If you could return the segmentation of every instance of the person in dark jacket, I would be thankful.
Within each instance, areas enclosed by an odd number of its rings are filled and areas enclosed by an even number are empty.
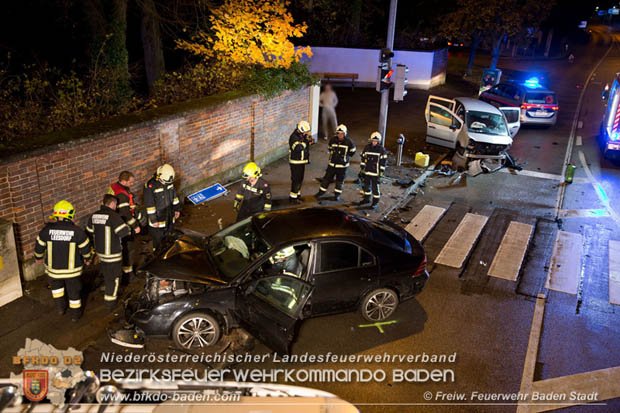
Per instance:
[[[233,209],[238,213],[237,218],[237,222],[242,220],[258,212],[265,211],[271,211],[272,205],[272,198],[270,186],[261,176],[261,169],[256,163],[250,162],[244,167],[242,175],[246,181],[242,184],[240,189],[235,198]]]
[[[91,215],[88,221],[86,229],[94,238],[95,251],[99,259],[101,271],[104,277],[105,291],[104,300],[109,310],[116,308],[121,273],[122,261],[122,243],[121,238],[131,235],[131,229],[116,211],[117,205],[117,201],[116,197],[110,194],[106,194],[103,199],[102,205],[98,211]]]
[[[328,166],[324,176],[320,184],[319,191],[315,194],[316,198],[320,198],[326,193],[330,183],[335,177],[335,200],[340,200],[347,169],[349,165],[350,159],[356,152],[356,147],[353,141],[347,135],[347,128],[343,123],[337,127],[335,136],[331,138],[328,144],[329,154]]]
[[[363,193],[363,198],[360,202],[360,206],[370,202],[370,197],[372,194],[372,208],[376,209],[380,199],[380,179],[383,175],[387,165],[387,152],[384,147],[380,144],[381,140],[381,136],[379,132],[375,132],[371,134],[370,143],[366,145],[361,155],[361,161],[360,165],[364,180]]]
[[[295,130],[291,135],[289,139],[289,161],[291,172],[291,190],[289,194],[289,200],[293,203],[301,203],[301,188],[304,180],[305,166],[309,161],[309,146],[314,142],[310,134],[310,124],[306,121],[300,121]]]
[[[116,211],[131,229],[131,235],[122,238],[123,250],[122,271],[125,279],[121,281],[127,282],[134,273],[133,268],[133,259],[132,255],[134,247],[134,234],[139,234],[141,230],[141,225],[146,225],[146,217],[143,217],[135,202],[135,195],[130,191],[135,182],[134,175],[128,171],[122,171],[119,175],[118,181],[110,185],[108,189],[108,194],[114,195],[118,200]]]
[[[149,226],[149,232],[152,236],[153,240],[153,249],[156,250],[165,234],[172,230],[174,223],[179,216],[182,207],[173,184],[175,176],[174,169],[168,164],[164,164],[158,168],[156,174],[145,184],[144,193],[144,203],[146,208]]]
[[[90,242],[85,232],[73,223],[75,208],[67,201],[63,200],[55,204],[51,218],[52,222],[47,223],[37,236],[34,255],[37,263],[45,262],[46,272],[53,297],[58,307],[59,314],[65,314],[67,307],[67,298],[72,321],[77,322],[82,314],[81,295],[81,277],[84,265],[89,265],[91,254]]]

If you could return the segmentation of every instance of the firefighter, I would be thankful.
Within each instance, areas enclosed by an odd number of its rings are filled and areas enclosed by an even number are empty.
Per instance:
[[[135,203],[135,197],[130,188],[134,185],[135,181],[134,175],[128,171],[122,171],[119,175],[118,181],[110,185],[108,189],[108,194],[114,195],[118,200],[116,211],[131,229],[131,234],[122,238],[123,248],[122,271],[125,276],[123,281],[129,281],[129,278],[134,274],[133,267],[133,259],[132,254],[134,246],[134,235],[140,233],[141,225],[146,225],[146,219]]]
[[[90,242],[85,232],[73,223],[75,209],[69,201],[63,200],[55,204],[51,218],[52,222],[47,223],[37,236],[34,255],[37,263],[45,262],[46,272],[54,300],[57,304],[59,314],[65,314],[67,307],[67,300],[72,321],[77,322],[81,316],[81,276],[84,265],[89,265],[91,254]]]
[[[299,203],[302,201],[301,196],[301,189],[304,178],[305,166],[309,161],[309,146],[314,142],[310,134],[310,124],[306,121],[300,121],[295,130],[291,135],[289,139],[289,160],[291,172],[291,190],[289,196],[290,203]]]
[[[298,258],[294,247],[290,246],[282,249],[275,253],[269,260],[272,265],[267,274],[273,276],[278,275],[286,275],[298,278],[302,276],[302,265]]]
[[[165,234],[173,229],[174,222],[178,219],[182,207],[173,184],[175,176],[175,172],[172,166],[168,164],[164,164],[157,169],[153,177],[145,184],[144,195],[144,203],[146,208],[149,226],[149,230],[153,239],[153,251],[158,247]]]
[[[380,143],[382,138],[380,132],[375,132],[371,134],[369,142],[364,149],[361,155],[361,163],[360,165],[363,176],[363,198],[360,202],[360,206],[370,202],[370,197],[372,194],[372,203],[371,208],[376,209],[379,202],[380,196],[380,179],[383,175],[387,164],[387,153],[385,149]]]
[[[265,211],[270,211],[272,207],[272,199],[270,186],[261,176],[261,168],[255,163],[250,161],[243,169],[242,175],[245,180],[235,198],[233,209],[238,213],[237,218],[237,222],[242,220],[258,212]]]
[[[337,127],[335,136],[331,138],[328,144],[329,150],[329,157],[328,166],[324,176],[320,184],[319,191],[315,194],[316,198],[322,197],[326,192],[331,181],[335,178],[335,200],[340,200],[342,189],[350,159],[356,151],[356,147],[353,141],[347,135],[347,128],[343,123]]]
[[[116,211],[118,204],[117,198],[113,195],[109,194],[105,194],[103,198],[102,205],[98,211],[91,215],[88,221],[86,229],[94,238],[95,251],[99,259],[101,271],[103,275],[105,287],[105,291],[104,300],[109,310],[113,310],[116,306],[120,279],[122,271],[123,252],[121,239],[131,235],[131,228]]]

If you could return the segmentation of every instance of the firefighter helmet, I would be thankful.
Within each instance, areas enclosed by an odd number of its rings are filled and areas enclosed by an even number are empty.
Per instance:
[[[297,130],[302,133],[306,133],[310,131],[310,126],[309,122],[305,121],[300,121],[297,125]]]
[[[157,179],[162,182],[165,183],[172,183],[174,180],[175,176],[175,172],[172,166],[168,164],[162,164],[157,170]]]
[[[73,220],[75,214],[75,210],[72,204],[65,200],[62,200],[54,205],[52,217],[60,218],[64,219]]]
[[[242,178],[247,179],[251,177],[256,178],[260,177],[261,175],[261,170],[259,166],[255,163],[254,162],[250,162],[243,167]]]
[[[340,124],[337,128],[336,130],[337,134],[339,132],[343,132],[346,136],[347,134],[347,128],[344,124]]]
[[[377,132],[373,132],[370,137],[370,141],[376,141],[380,142],[382,138],[381,134],[380,133],[376,131]]]
[[[290,246],[282,249],[275,253],[270,259],[272,263],[279,263],[285,261],[290,257],[295,254],[295,250],[294,247]]]

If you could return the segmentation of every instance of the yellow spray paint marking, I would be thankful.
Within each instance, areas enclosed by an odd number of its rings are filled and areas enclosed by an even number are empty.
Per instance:
[[[3,268],[3,265],[2,256],[0,256],[0,270],[4,269]]]
[[[384,332],[382,326],[392,324],[394,324],[398,322],[397,320],[392,320],[390,321],[378,322],[371,324],[367,324],[359,325],[358,327],[362,328],[367,327],[377,327],[380,333],[383,334]]]

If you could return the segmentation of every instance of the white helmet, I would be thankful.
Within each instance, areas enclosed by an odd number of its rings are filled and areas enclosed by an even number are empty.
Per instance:
[[[346,136],[348,131],[346,126],[343,124],[339,124],[336,130],[337,134],[339,132],[343,132]]]
[[[282,249],[275,254],[271,257],[270,256],[270,260],[273,264],[285,261],[289,257],[295,254],[295,250],[294,247],[290,246]]]
[[[310,126],[309,122],[305,121],[300,121],[297,125],[297,130],[302,133],[306,133],[310,131]]]
[[[175,172],[172,166],[168,164],[162,164],[157,170],[157,179],[162,182],[167,183],[172,183],[174,180],[175,176]]]
[[[370,137],[370,141],[378,141],[380,142],[382,138],[381,134],[377,131],[376,131],[372,133]]]

